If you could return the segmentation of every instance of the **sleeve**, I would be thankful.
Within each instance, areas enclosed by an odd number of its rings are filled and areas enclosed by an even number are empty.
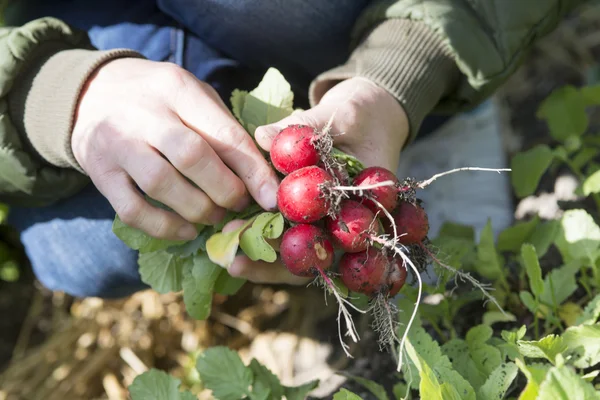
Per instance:
[[[125,49],[98,51],[92,46],[86,33],[74,30],[62,21],[52,18],[42,18],[14,28],[1,28],[0,33],[0,201],[22,205],[41,206],[71,196],[90,182],[80,169],[72,153],[70,144],[72,127],[79,94],[88,77],[101,65],[110,60],[122,57],[143,57],[136,52]]]
[[[325,92],[341,80],[356,76],[365,77],[384,88],[399,101],[407,113],[411,130],[411,140],[415,136],[424,117],[430,112],[453,113],[469,109],[486,99],[516,70],[535,41],[552,31],[567,13],[585,1],[581,0],[468,0],[397,0],[378,2],[366,9],[357,22],[353,35],[353,48],[350,58],[345,64],[324,72],[313,80],[309,93],[312,106],[316,105]]]

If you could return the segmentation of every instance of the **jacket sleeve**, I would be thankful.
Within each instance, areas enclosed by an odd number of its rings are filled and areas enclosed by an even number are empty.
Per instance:
[[[124,49],[98,51],[92,46],[86,33],[74,30],[61,21],[53,18],[41,18],[20,27],[5,27],[0,29],[0,202],[25,206],[42,206],[70,196],[83,188],[89,181],[78,166],[72,153],[70,143],[72,127],[79,94],[87,78],[101,65],[109,60],[121,57],[142,57],[137,53]]]
[[[357,22],[353,35],[353,49],[348,63],[321,74],[312,82],[310,92],[311,104],[316,104],[324,93],[338,81],[354,76],[366,77],[386,89],[397,98],[407,113],[411,127],[411,138],[415,135],[425,115],[431,112],[452,113],[469,109],[487,98],[516,70],[535,41],[553,30],[566,14],[585,1],[577,0],[390,0],[377,2],[365,10]]]

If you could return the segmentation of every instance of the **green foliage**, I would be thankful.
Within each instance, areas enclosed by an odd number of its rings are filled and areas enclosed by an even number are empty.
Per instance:
[[[554,157],[551,149],[545,145],[539,145],[529,150],[521,153],[514,156],[511,162],[511,167],[512,171],[511,176],[512,182],[516,195],[520,198],[533,194],[538,185],[541,178],[550,165]]]
[[[198,358],[196,367],[204,388],[211,390],[214,397],[218,400],[236,400],[246,398],[253,400],[278,400],[284,397],[289,400],[298,400],[305,399],[308,393],[318,386],[318,381],[312,381],[296,387],[289,387],[281,384],[278,378],[267,368],[255,359],[251,360],[250,364],[246,366],[235,351],[223,346],[218,346],[205,350]],[[188,391],[178,391],[181,381],[159,370],[152,369],[136,377],[129,389],[132,400],[190,400],[198,398]]]

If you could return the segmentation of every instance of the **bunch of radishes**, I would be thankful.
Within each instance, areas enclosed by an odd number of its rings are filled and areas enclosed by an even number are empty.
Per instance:
[[[459,168],[437,174],[429,179],[418,182],[410,177],[400,182],[393,172],[381,167],[363,168],[352,177],[346,165],[333,155],[333,140],[327,126],[320,132],[306,125],[290,125],[280,131],[272,143],[270,158],[275,168],[284,176],[277,193],[278,208],[290,226],[284,233],[279,247],[280,257],[283,263],[292,274],[304,277],[314,277],[321,280],[338,301],[339,315],[344,317],[348,330],[347,334],[356,342],[358,335],[345,304],[364,313],[341,295],[332,278],[339,276],[346,288],[353,292],[362,293],[370,298],[370,309],[375,317],[374,328],[380,332],[380,343],[387,345],[398,339],[396,335],[395,306],[388,300],[396,295],[403,286],[410,268],[418,283],[417,306],[421,299],[422,286],[419,274],[428,259],[481,289],[484,295],[495,302],[483,286],[468,273],[458,271],[440,261],[429,249],[427,237],[429,227],[427,215],[416,196],[416,189],[423,189],[440,177],[459,171],[471,170],[500,172],[511,170],[470,167]],[[404,343],[409,329],[408,325],[400,342],[398,370],[401,366]],[[334,267],[334,249],[342,253],[338,265]],[[342,338],[340,324],[340,342],[348,355],[347,347]],[[416,306],[408,323],[409,327],[416,315]]]
[[[386,235],[391,240],[404,245],[418,244],[424,241],[428,232],[427,215],[418,203],[400,200],[403,187],[394,173],[382,167],[367,167],[351,180],[340,165],[328,160],[328,155],[318,151],[324,147],[317,144],[325,135],[308,126],[293,125],[285,128],[275,137],[271,150],[271,160],[275,168],[285,176],[278,190],[278,206],[285,219],[294,225],[284,233],[280,246],[280,258],[291,273],[306,277],[327,275],[334,262],[334,247],[344,251],[338,266],[341,279],[349,290],[371,296],[379,294],[394,297],[403,285],[406,278],[406,269],[402,260],[385,246]]]

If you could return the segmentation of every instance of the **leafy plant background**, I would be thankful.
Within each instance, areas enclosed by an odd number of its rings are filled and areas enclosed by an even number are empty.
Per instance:
[[[26,286],[27,299],[14,293],[32,278],[12,235],[0,243],[0,299],[20,311],[11,335],[0,336],[0,345],[6,343],[1,366],[12,356],[12,364],[0,374],[0,393],[31,398],[87,398],[180,399],[206,398],[233,399],[305,398],[307,391],[327,388],[333,399],[392,398],[456,399],[597,399],[600,352],[600,230],[599,225],[600,168],[598,131],[600,96],[593,30],[593,8],[568,20],[553,36],[539,44],[524,67],[498,95],[508,108],[512,133],[507,133],[517,216],[515,224],[494,238],[490,223],[476,240],[473,228],[448,222],[433,242],[448,263],[491,284],[506,313],[501,312],[465,283],[455,288],[448,274],[438,287],[426,287],[429,296],[420,308],[418,320],[410,331],[403,373],[395,374],[395,360],[391,354],[377,352],[371,336],[364,335],[354,361],[344,360],[336,349],[334,314],[328,311],[317,288],[283,289],[252,285],[231,278],[221,266],[242,246],[258,258],[273,257],[264,239],[277,236],[277,215],[251,211],[252,234],[221,236],[218,228],[199,227],[199,240],[189,243],[155,243],[115,221],[114,231],[132,247],[138,247],[143,278],[163,295],[148,291],[121,302],[79,301]],[[294,111],[288,88],[273,94],[263,88],[253,93],[240,91],[232,97],[232,108],[251,134],[265,114],[274,121]],[[321,382],[291,380],[288,370],[264,355],[266,348],[282,360],[287,352],[317,352],[321,342],[334,344],[324,352],[337,372],[339,381],[327,369]],[[416,290],[407,284],[399,308],[412,311]],[[566,177],[577,182],[575,193],[561,194],[558,181]],[[222,252],[209,256],[210,237]],[[303,360],[291,357],[298,371]],[[285,337],[287,346],[276,347]],[[401,313],[401,323],[411,314]],[[365,332],[369,322],[360,320]]]

